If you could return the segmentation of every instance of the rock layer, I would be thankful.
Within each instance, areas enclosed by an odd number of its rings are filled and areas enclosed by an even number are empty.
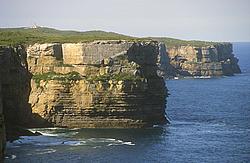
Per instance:
[[[187,76],[211,76],[232,75],[235,73],[241,73],[240,69],[238,65],[238,60],[232,52],[232,44],[228,43],[218,43],[212,46],[197,47],[191,46],[181,46],[168,48],[168,57],[169,55],[171,65],[176,69],[176,75]]]
[[[163,78],[157,76],[158,66],[157,66],[159,51],[158,42],[138,42],[116,41],[96,41],[91,43],[65,44],[62,45],[62,55],[54,53],[54,45],[49,45],[34,54],[29,49],[37,49],[30,46],[28,50],[28,57],[29,67],[34,76],[40,73],[45,74],[54,71],[53,77],[49,76],[45,79],[37,80],[32,80],[32,89],[30,97],[30,101],[33,112],[41,118],[41,123],[45,122],[55,126],[99,128],[107,127],[108,128],[135,128],[149,126],[156,124],[161,124],[166,122],[165,113],[165,103],[167,92]],[[49,56],[53,62],[42,62]],[[71,72],[76,71],[71,80],[68,80]],[[35,57],[39,54],[38,62],[34,62]],[[40,47],[45,45],[33,45]],[[56,62],[62,65],[56,66]],[[55,56],[62,56],[62,58],[58,58]]]

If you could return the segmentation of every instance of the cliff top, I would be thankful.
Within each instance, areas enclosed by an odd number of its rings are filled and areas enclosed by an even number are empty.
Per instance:
[[[180,46],[185,45],[183,46],[189,45],[198,47],[205,46],[209,46],[223,43],[215,42],[199,41],[193,40],[189,41],[171,38],[165,37],[157,37],[141,38],[128,36],[112,32],[98,31],[87,31],[83,32],[75,31],[59,30],[51,28],[41,27],[31,28],[23,27],[21,28],[0,28],[0,45],[15,45],[22,44],[47,43],[66,43],[87,42],[91,42],[97,40],[127,40],[131,41],[146,40],[153,40],[163,42],[168,46],[166,47]]]
[[[188,45],[197,47],[212,46],[222,44],[229,44],[231,43],[223,42],[212,42],[208,41],[192,40],[182,40],[173,38],[163,37],[151,37],[148,39],[152,39],[160,42],[164,42],[167,46],[167,47],[182,46],[186,46]]]
[[[112,32],[98,31],[87,31],[85,32],[58,30],[51,28],[42,27],[32,28],[26,28],[22,27],[24,28],[0,28],[0,45],[11,45],[24,44],[45,43],[58,43],[87,42],[91,42],[97,40],[129,40],[131,41],[136,40],[140,40],[140,38],[132,37]]]

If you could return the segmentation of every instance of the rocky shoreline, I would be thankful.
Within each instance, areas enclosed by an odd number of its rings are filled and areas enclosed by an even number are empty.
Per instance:
[[[1,71],[0,108],[1,120],[0,129],[1,139],[0,143],[1,151],[1,158],[3,158],[6,138],[11,141],[21,135],[32,134],[25,131],[24,127],[34,127],[57,126],[64,127],[105,128],[138,128],[150,126],[157,124],[163,124],[167,122],[165,115],[165,106],[167,94],[164,79],[157,75],[158,48],[158,43],[153,41],[147,42],[107,41],[96,41],[91,43],[61,44],[37,44],[27,47],[21,46],[13,47],[1,46],[0,51]]]
[[[15,140],[18,136],[32,133],[26,132],[25,127],[44,127],[49,126],[91,128],[135,128],[150,127],[154,125],[167,123],[165,110],[168,91],[165,85],[164,78],[201,77],[206,78],[212,76],[232,75],[240,72],[237,59],[232,52],[232,44],[226,43],[217,44],[213,46],[209,46],[197,47],[189,45],[185,46],[166,47],[164,43],[160,43],[156,41],[131,41],[110,40],[106,41],[96,41],[85,43],[55,43],[35,44],[24,47],[20,45],[15,47],[0,46],[0,80],[0,138],[1,159],[3,156],[7,132],[7,140]]]

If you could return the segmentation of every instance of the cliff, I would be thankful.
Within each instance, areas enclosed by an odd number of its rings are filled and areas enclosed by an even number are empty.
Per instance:
[[[0,44],[13,46],[0,46],[0,159],[3,158],[6,137],[10,141],[20,135],[32,135],[21,127],[48,126],[77,127],[98,128],[102,127],[111,128],[135,128],[151,126],[157,124],[162,124],[166,122],[165,109],[167,90],[162,76],[168,77],[179,76],[213,76],[230,75],[241,72],[238,65],[238,59],[233,56],[231,44],[196,41],[185,41],[174,39],[159,39],[165,43],[159,43],[155,41],[145,41],[149,38],[135,38],[118,34],[99,31],[82,32],[66,31],[59,31],[54,29],[44,28],[32,29],[19,28],[15,29],[0,29]],[[99,39],[103,40],[112,39],[105,41],[92,41]],[[44,42],[59,42],[45,44]]]
[[[176,76],[177,72],[178,72],[176,68],[170,63],[170,58],[167,51],[166,45],[163,43],[159,43],[159,52],[157,64],[159,69],[158,70],[158,75],[164,77],[164,78],[168,78]]]
[[[75,43],[57,44],[36,44],[27,48],[29,68],[34,75],[31,83],[32,89],[29,102],[31,103],[32,111],[40,119],[38,123],[44,123],[55,126],[98,128],[135,128],[149,126],[156,124],[161,124],[166,122],[165,115],[165,103],[167,92],[163,78],[157,76],[159,48],[157,42],[139,42],[117,41],[96,41],[94,42],[73,44]]]
[[[238,64],[238,59],[234,56],[233,52],[232,43],[212,42],[205,41],[189,40],[191,41],[164,37],[151,37],[150,39],[158,41],[164,43],[167,47],[167,56],[169,60],[167,64],[168,68],[167,68],[165,77],[170,78],[177,76],[213,76],[232,75],[236,73],[240,73],[241,71]]]
[[[5,124],[3,112],[3,108],[2,104],[3,106],[2,97],[2,90],[1,79],[0,81],[0,162],[3,162],[4,154],[5,145],[6,139]]]
[[[158,45],[162,47],[160,51],[161,56],[159,62],[157,63],[159,67],[158,74],[165,77],[184,76],[211,76],[232,75],[235,73],[240,73],[240,69],[237,63],[238,59],[233,56],[232,49],[232,45],[228,43],[201,41],[192,40],[190,41],[171,38],[163,37],[158,38],[154,37],[146,38],[139,38],[122,35],[117,33],[101,31],[88,31],[84,32],[74,31],[65,31],[42,27],[36,28],[0,28],[0,44],[5,45],[17,45],[21,44],[30,45],[37,43],[41,44],[45,42],[56,42],[61,44],[81,42],[89,43],[95,40],[127,40],[127,42],[143,40],[143,41],[150,40],[155,40],[159,42],[163,42],[168,48],[167,53],[168,53],[167,57],[163,56],[165,52],[163,52],[165,48],[163,45]],[[58,68],[58,65],[62,64],[62,62],[56,62],[57,66],[54,70],[54,66],[43,67],[43,71],[59,71],[62,69],[69,72],[74,68],[64,67]],[[91,49],[81,48],[81,45],[75,45],[79,47],[74,50],[84,52],[81,50],[91,51]],[[71,64],[72,61],[68,60],[72,56],[68,55],[66,59],[69,63],[65,62],[64,64]],[[43,60],[43,62],[54,62],[48,55],[47,60],[49,61]],[[88,60],[87,56],[85,57],[78,56],[79,61],[84,58]],[[93,47],[96,52],[99,50]],[[117,47],[109,47],[113,49]],[[38,66],[36,69],[42,68]],[[37,72],[41,70],[33,70]],[[105,56],[107,54],[100,54]],[[78,64],[77,62],[72,64]],[[81,68],[77,70],[80,71]]]
[[[27,69],[26,54],[24,48],[21,46],[16,47],[12,47],[0,46],[0,68],[1,66],[0,73],[0,134],[0,138],[1,159],[3,156],[3,150],[5,145],[6,135],[8,140],[15,134],[15,126],[24,125],[28,123],[31,117],[31,109],[28,103],[30,88],[30,80],[31,76]],[[6,126],[6,131],[4,130]]]
[[[27,135],[34,135],[21,127],[41,127],[50,126],[73,127],[100,128],[137,128],[151,126],[166,123],[165,110],[167,91],[163,78],[158,76],[159,71],[159,67],[165,63],[166,55],[162,55],[158,49],[166,48],[154,41],[146,42],[118,41],[96,41],[87,43],[66,43],[36,44],[25,47],[21,46],[14,47],[0,46],[0,152],[1,162],[4,154],[5,141],[16,139],[16,136]]]
[[[167,52],[170,59],[170,63],[176,70],[176,76],[213,76],[232,75],[235,73],[241,73],[240,69],[238,65],[238,59],[234,56],[232,48],[232,44],[228,43],[215,43],[217,44],[206,46],[196,47],[191,45],[181,46],[177,46],[169,47]]]

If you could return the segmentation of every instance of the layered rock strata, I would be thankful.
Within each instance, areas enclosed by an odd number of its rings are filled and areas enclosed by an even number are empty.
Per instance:
[[[96,41],[88,43],[71,43],[61,44],[57,43],[43,44],[35,44],[25,48],[21,46],[15,47],[6,47],[0,46],[0,157],[0,162],[3,157],[6,138],[6,133],[5,128],[7,128],[7,138],[21,128],[15,126],[49,125],[66,127],[111,128],[134,128],[150,126],[157,124],[162,124],[166,122],[165,113],[165,106],[167,91],[163,78],[158,76],[174,76],[178,75],[187,76],[211,76],[230,75],[241,72],[237,63],[238,59],[233,56],[231,44],[216,44],[213,46],[201,47],[185,46],[168,48],[168,55],[165,45],[154,41],[148,42],[110,41]]]
[[[134,128],[150,126],[157,124],[161,124],[166,122],[165,113],[165,103],[167,92],[163,78],[158,76],[159,47],[157,42],[138,42],[116,41],[96,41],[90,43],[64,44],[60,45],[56,44],[46,44],[42,45],[36,44],[27,48],[29,68],[34,76],[32,82],[32,89],[29,102],[31,103],[33,113],[40,117],[41,123],[45,122],[55,126],[77,127],[98,128]]]
[[[212,46],[197,47],[191,46],[181,46],[168,48],[168,57],[169,55],[171,65],[176,69],[176,75],[187,76],[213,76],[232,75],[235,73],[241,73],[240,69],[238,65],[238,59],[234,55],[232,49],[232,44],[228,43],[219,43]]]

